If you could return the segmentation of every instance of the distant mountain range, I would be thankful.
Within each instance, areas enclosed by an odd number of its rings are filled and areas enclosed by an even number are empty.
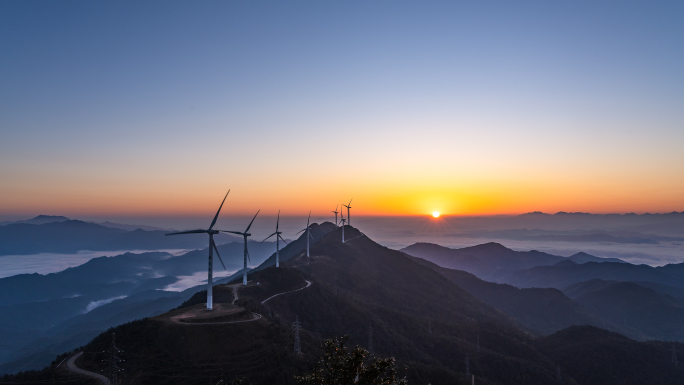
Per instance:
[[[569,257],[562,257],[534,250],[525,252],[511,250],[498,243],[492,242],[476,246],[457,249],[453,249],[430,243],[417,243],[400,250],[410,255],[427,260],[440,266],[469,272],[485,280],[496,282],[501,282],[503,278],[518,271],[539,266],[551,266],[563,261],[573,262],[583,264],[589,262],[608,262],[623,263],[625,262],[614,258],[602,258],[583,253],[578,253]],[[538,287],[552,287],[550,286],[534,286]]]
[[[431,244],[415,244],[402,250],[410,255],[414,255],[415,260],[435,270],[483,301],[510,315],[533,333],[548,334],[572,325],[593,325],[641,340],[654,339],[684,341],[684,264],[672,264],[660,267],[655,267],[618,262],[594,262],[602,259],[582,253],[566,258],[535,252],[516,252],[498,244],[490,243],[462,249],[451,249]],[[488,282],[475,276],[476,274],[497,282]]]
[[[660,242],[678,242],[684,240],[682,237],[671,237],[653,234],[645,234],[640,232],[632,231],[588,230],[575,230],[567,231],[535,229],[508,229],[504,230],[474,230],[448,235],[454,237],[461,237],[491,239],[504,239],[528,241],[562,242],[579,243],[605,243],[628,244],[657,244]]]
[[[0,222],[0,226],[12,224],[34,224],[38,225],[43,224],[57,222],[62,222],[72,220],[69,218],[62,216],[39,215],[31,219],[15,221],[6,221]],[[131,231],[138,229],[149,231],[153,231],[157,230],[164,231],[175,231],[174,229],[170,229],[151,226],[143,225],[134,225],[115,223],[107,221],[101,222],[85,221],[88,223],[92,223],[107,227]]]
[[[165,237],[166,231],[158,230],[144,230],[139,228],[131,231],[125,229],[109,227],[97,224],[74,220],[50,221],[43,216],[32,219],[39,223],[14,223],[0,226],[0,255],[20,255],[42,253],[75,253],[82,250],[102,251],[113,250],[151,250],[174,249],[195,249],[207,247],[208,241],[207,236]],[[218,244],[242,240],[240,238],[224,234],[220,234],[214,237]],[[65,217],[51,217],[52,219]]]

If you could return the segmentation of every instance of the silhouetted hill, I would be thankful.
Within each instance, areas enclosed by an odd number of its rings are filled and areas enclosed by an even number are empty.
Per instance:
[[[674,269],[669,271],[645,265],[634,265],[627,263],[617,263],[607,262],[601,263],[590,262],[582,264],[559,266],[538,266],[528,269],[513,272],[502,277],[500,281],[522,288],[533,287],[549,287],[561,289],[576,283],[598,278],[606,280],[621,281],[643,281],[680,287],[684,287],[684,279],[674,276]]]
[[[306,249],[306,231],[295,240],[287,244],[281,243],[279,258],[281,262],[287,261],[302,251]],[[320,241],[323,237],[323,236],[336,229],[335,223],[327,222],[319,224],[315,223],[311,224],[311,228],[310,233],[312,237],[309,242],[313,243]],[[275,265],[275,251],[267,259],[256,268],[257,271]]]
[[[143,280],[154,277],[154,272],[147,269],[156,262],[168,257],[167,253],[152,252],[140,254],[127,253],[116,257],[105,257],[95,258],[80,266],[67,269],[61,272],[43,275],[39,274],[22,274],[0,279],[0,306],[14,304],[80,296],[93,300],[113,297],[124,294],[138,286]]]
[[[112,257],[95,258],[81,265],[51,275],[26,274],[0,279],[0,338],[4,343],[0,345],[0,367],[12,372],[18,368],[37,369],[50,362],[55,351],[70,350],[83,344],[108,327],[168,311],[203,287],[189,289],[181,293],[157,290],[177,282],[176,276],[187,276],[199,271],[206,274],[208,249],[189,252],[179,256],[159,252],[138,254],[128,253]],[[228,268],[236,270],[242,267],[243,243],[234,242],[217,246]],[[249,242],[252,263],[258,263],[270,255],[275,246],[273,242]],[[214,268],[223,269],[216,262]]]
[[[26,340],[14,339],[3,339],[3,342],[20,348],[3,351],[3,359],[0,365],[0,373],[13,373],[19,370],[33,370],[42,368],[54,359],[55,352],[69,351],[85,344],[108,328],[138,319],[154,316],[165,312],[179,305],[193,293],[189,291],[184,293],[150,290],[133,294],[125,298],[116,300],[96,308],[86,313],[78,312],[76,316],[71,315],[69,318],[62,320],[55,318],[55,325],[42,331],[25,336]],[[48,309],[42,309],[40,303],[32,303],[31,305],[39,315]]]
[[[622,324],[638,330],[645,335],[652,339],[684,341],[684,300],[660,293],[632,282],[618,282],[596,279],[574,284],[562,291],[599,316],[615,324]]]
[[[98,251],[115,250],[148,250],[171,249],[193,249],[207,247],[208,241],[206,236],[200,236],[166,237],[164,231],[147,231],[140,229],[128,231],[75,220],[67,220],[60,222],[52,222],[41,224],[34,224],[18,223],[0,226],[0,255],[14,255],[44,253],[73,253],[83,250],[94,250]],[[215,239],[217,243],[225,243],[241,239],[220,233]]]
[[[477,298],[509,315],[517,321],[528,330],[538,335],[549,334],[573,325],[593,325],[609,329],[613,327],[601,320],[578,303],[569,298],[559,290],[555,289],[538,288],[520,289],[510,285],[493,283],[482,280],[471,274],[463,271],[444,268],[430,262],[414,257],[415,261],[431,268],[461,287]],[[570,261],[562,261],[558,263],[574,263]]]
[[[578,252],[568,257],[568,259],[578,264],[581,264],[589,262],[607,262],[628,263],[617,258],[613,258],[597,257],[584,252]]]
[[[498,243],[491,242],[485,244],[457,249],[453,249],[430,243],[417,243],[400,250],[408,254],[434,263],[442,267],[465,271],[473,274],[488,281],[510,283],[517,287],[518,285],[509,281],[511,275],[522,274],[519,271],[540,266],[564,266],[591,262],[600,263],[609,262],[626,263],[616,258],[601,258],[585,253],[577,253],[569,257],[563,257],[541,252],[535,250],[524,252],[511,250]],[[553,286],[533,285],[519,287],[551,287]]]
[[[603,330],[590,326],[574,326],[549,336],[541,338],[533,344],[537,349],[559,365],[563,378],[570,376],[580,384],[587,385],[640,385],[649,384],[678,385],[684,383],[684,370],[671,362],[671,343],[661,342],[637,342],[619,334]],[[678,351],[684,351],[684,344],[674,343]]]
[[[565,258],[537,251],[520,252],[509,249],[498,243],[492,242],[480,245],[458,249],[453,249],[429,243],[417,243],[400,250],[410,255],[435,263],[440,266],[452,269],[467,271],[481,278],[495,282],[501,275],[513,270],[517,270],[542,265],[551,265],[565,259]]]

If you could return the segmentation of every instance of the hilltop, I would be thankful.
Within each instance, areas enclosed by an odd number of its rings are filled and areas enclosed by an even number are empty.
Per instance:
[[[203,308],[207,293],[199,292],[173,311],[119,326],[98,336],[83,348],[86,353],[78,363],[82,367],[95,371],[101,370],[102,353],[111,343],[111,332],[116,332],[117,346],[125,352],[122,375],[127,383],[154,384],[202,384],[243,375],[256,384],[294,384],[293,376],[307,370],[321,339],[349,334],[351,344],[368,346],[368,329],[372,326],[375,355],[397,357],[400,369],[406,365],[410,383],[464,383],[465,359],[469,357],[470,369],[481,384],[541,384],[556,383],[558,362],[563,370],[562,384],[577,384],[574,374],[586,380],[582,384],[630,384],[628,375],[613,374],[611,381],[599,382],[563,355],[561,343],[567,338],[564,330],[539,340],[526,332],[518,321],[477,298],[440,273],[401,252],[389,249],[374,242],[349,225],[344,231],[349,242],[341,243],[340,229],[334,229],[324,234],[311,247],[311,258],[306,258],[304,251],[293,252],[280,268],[262,266],[260,270],[250,273],[250,284],[245,287],[229,283],[215,286],[216,299],[224,311],[207,315]],[[595,349],[598,343],[618,348],[626,343],[634,354],[657,351],[659,355],[668,354],[667,345],[612,338],[595,339],[600,329],[572,329],[575,354]],[[662,384],[677,384],[684,380],[684,371],[667,369],[669,362],[653,362],[654,368],[662,368]],[[302,358],[293,354],[293,337],[291,325],[297,315],[302,325]],[[191,325],[173,321],[190,316],[194,317],[203,312],[202,316]],[[638,354],[624,358],[622,364],[637,367]],[[263,304],[264,300],[278,293],[287,293],[275,297]],[[233,287],[237,289],[238,299],[234,304]]]

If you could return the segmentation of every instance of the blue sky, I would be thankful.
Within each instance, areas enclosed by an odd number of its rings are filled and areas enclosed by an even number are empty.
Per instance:
[[[234,198],[250,213],[257,205],[273,212],[282,202],[272,197],[276,185],[284,200],[296,197],[318,204],[317,196],[326,195],[334,202],[351,195],[365,197],[361,212],[392,214],[383,201],[414,200],[396,213],[431,212],[430,205],[455,213],[511,213],[532,210],[635,211],[682,210],[680,173],[684,164],[684,2],[303,2],[62,2],[0,2],[0,179],[0,214],[36,213],[160,213],[172,206],[189,205],[193,213],[208,210],[227,187],[239,188],[245,195]],[[171,190],[178,191],[161,204],[158,196]]]

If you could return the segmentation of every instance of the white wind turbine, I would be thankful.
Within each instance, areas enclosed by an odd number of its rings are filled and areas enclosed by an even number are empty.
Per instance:
[[[341,213],[341,219],[342,227],[341,225],[342,231],[342,243],[344,243],[345,242],[344,237],[344,228],[346,220],[343,216],[343,213]]]
[[[219,230],[212,230],[216,222],[222,207],[230,191],[229,189],[227,193],[210,225],[209,229],[205,230],[194,230],[164,234],[167,236],[171,235],[190,234],[196,234],[205,233],[209,234],[209,245],[208,268],[207,304],[207,309],[212,310],[213,306],[212,295],[213,283],[212,285],[213,271],[213,251],[215,250],[224,269],[226,269],[224,264],[219,254],[218,250],[212,236],[219,234]]]
[[[276,244],[277,248],[276,253],[276,267],[279,267],[279,239],[282,239],[287,245],[287,241],[283,239],[281,235],[283,233],[278,231],[279,225],[279,215],[280,211],[279,210],[276,228],[276,231],[272,234],[262,241],[261,240],[262,243],[271,237],[275,235],[276,237]]]
[[[243,280],[243,285],[247,285],[247,264],[248,258],[251,262],[248,251],[248,237],[252,235],[248,232],[250,228],[256,217],[260,211],[259,210],[254,217],[244,232],[229,231],[219,230],[222,232],[236,234],[244,236],[244,257]]]
[[[304,229],[303,229],[296,233],[297,234],[302,233],[300,232],[306,231],[307,249],[307,257],[309,257],[309,241],[310,237],[312,240],[313,238],[310,233],[310,230],[311,228],[309,224],[311,211],[307,220],[307,227]]]
[[[347,221],[349,225],[351,225],[350,220],[350,212],[351,206],[350,206],[352,199],[354,198],[350,199],[350,200],[349,204],[345,205],[343,203],[343,206],[347,208],[348,214]]]
[[[338,223],[337,216],[338,212],[337,210],[339,206],[336,206],[335,210],[331,212],[335,214],[335,224],[337,227]]]

